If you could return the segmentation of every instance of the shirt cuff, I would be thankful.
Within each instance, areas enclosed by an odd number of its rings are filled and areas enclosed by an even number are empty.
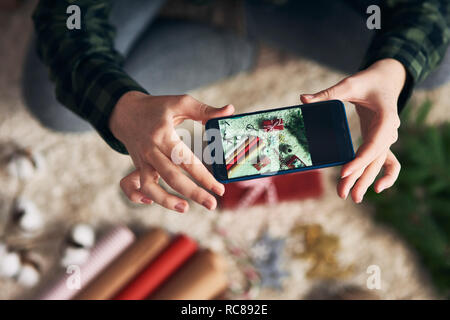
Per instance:
[[[406,80],[398,99],[398,112],[400,113],[403,109],[411,96],[415,85],[425,77],[424,66],[426,63],[426,56],[410,44],[403,41],[400,39],[392,38],[384,42],[381,47],[376,48],[372,45],[367,54],[363,62],[361,69],[365,69],[378,60],[390,58],[397,60],[405,67],[406,73]]]
[[[84,83],[78,88],[84,90],[83,99],[80,103],[80,109],[81,116],[91,124],[110,147],[119,152],[124,154],[128,154],[126,147],[112,133],[109,127],[109,119],[116,104],[121,97],[126,93],[130,91],[138,91],[149,94],[149,93],[144,89],[119,67],[113,64],[102,61],[89,60],[79,68],[79,78]]]

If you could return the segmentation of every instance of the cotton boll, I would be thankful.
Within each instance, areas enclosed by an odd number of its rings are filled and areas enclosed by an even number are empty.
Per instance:
[[[45,169],[46,167],[46,165],[45,160],[41,153],[37,152],[34,152],[31,154],[31,158],[32,160],[36,171],[41,171]]]
[[[88,249],[84,248],[78,248],[70,246],[65,249],[64,254],[61,261],[61,265],[64,267],[68,267],[70,265],[77,265],[79,266],[83,264],[88,260],[90,252]]]
[[[0,243],[0,261],[1,261],[3,257],[7,254],[7,248],[6,244],[2,243]]]
[[[43,220],[41,215],[39,211],[32,209],[34,210],[31,210],[27,211],[20,221],[19,225],[23,230],[33,232],[31,231],[36,231],[42,228],[43,224]]]
[[[24,286],[28,287],[32,287],[36,285],[39,282],[40,278],[40,273],[36,266],[30,263],[27,263],[23,264],[18,275],[17,279],[18,283]]]
[[[34,165],[30,159],[23,155],[19,155],[11,158],[7,165],[7,171],[10,176],[16,177],[23,180],[26,180],[30,178],[34,175],[35,171]]]
[[[24,198],[20,198],[16,200],[15,206],[13,212],[13,217],[19,226],[23,231],[29,232],[33,232],[37,231],[42,228],[44,223],[42,214],[33,202]]]
[[[6,165],[6,172],[7,172],[9,176],[18,178],[19,176],[18,167],[16,163],[16,162],[11,159]]]
[[[44,159],[40,153],[35,152],[31,152],[25,149],[18,149],[13,151],[7,164],[6,169],[9,175],[18,178],[22,180],[27,180],[34,176],[37,172],[43,170],[45,167],[45,163]]]
[[[11,278],[15,276],[19,273],[21,266],[21,262],[20,258],[18,254],[14,252],[7,252],[0,261],[0,276]]]
[[[18,154],[13,156],[12,156],[10,160],[7,165],[7,170],[10,175],[18,178],[24,180],[30,179],[35,173],[36,169],[34,165],[33,160],[28,157],[24,154]]]
[[[95,231],[90,225],[81,223],[76,225],[72,228],[71,235],[71,240],[77,245],[82,246],[80,247],[90,248],[94,245],[95,239]]]

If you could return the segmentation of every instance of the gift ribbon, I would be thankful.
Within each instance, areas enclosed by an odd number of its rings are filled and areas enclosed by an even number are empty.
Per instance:
[[[238,209],[246,208],[255,203],[258,198],[264,193],[268,204],[273,204],[277,203],[278,199],[277,191],[274,182],[273,177],[267,177],[264,182],[256,180],[241,181],[236,183],[240,188],[248,189],[242,197],[237,206],[237,210]]]
[[[265,128],[267,132],[273,131],[273,129],[275,129],[278,125],[282,125],[283,123],[282,119],[278,119],[274,121],[273,120],[272,124],[264,125],[264,129]]]

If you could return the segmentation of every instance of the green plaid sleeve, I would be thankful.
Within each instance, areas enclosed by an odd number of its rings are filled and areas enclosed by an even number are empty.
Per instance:
[[[122,68],[123,59],[114,48],[113,41],[115,33],[113,27],[108,23],[110,8],[110,1],[98,0],[77,0],[41,0],[36,9],[33,16],[37,37],[38,53],[42,60],[49,68],[51,78],[55,83],[57,99],[65,106],[92,124],[107,143],[118,152],[127,153],[125,146],[113,136],[109,128],[109,117],[116,103],[123,94],[132,90],[147,92],[125,73]],[[67,8],[71,3],[79,6],[81,10],[81,30],[69,30],[66,25],[66,21],[69,16],[66,12]]]
[[[378,60],[386,58],[392,58],[401,62],[406,69],[408,74],[406,83],[399,99],[399,112],[403,108],[411,94],[415,85],[426,78],[439,64],[444,56],[450,41],[450,0],[387,0],[381,6],[381,30],[377,33],[368,50],[363,66],[364,68]]]

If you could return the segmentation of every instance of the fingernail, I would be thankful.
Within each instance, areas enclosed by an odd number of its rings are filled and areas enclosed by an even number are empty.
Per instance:
[[[384,189],[383,187],[380,187],[377,192],[377,193],[381,193]]]
[[[210,200],[204,200],[206,201],[202,202],[202,205],[208,209],[211,210],[213,210],[214,205],[212,201]]]
[[[215,186],[212,189],[213,192],[218,195],[221,196],[224,194],[225,190],[224,186],[219,187]]]
[[[185,213],[184,212],[186,208],[186,204],[182,202],[178,203],[175,207],[175,210],[181,213]]]
[[[150,199],[151,198],[146,197],[143,197],[141,200],[141,202],[145,204],[150,204],[154,202]]]
[[[314,95],[308,94],[302,94],[301,96],[307,99],[311,99],[314,98]]]

